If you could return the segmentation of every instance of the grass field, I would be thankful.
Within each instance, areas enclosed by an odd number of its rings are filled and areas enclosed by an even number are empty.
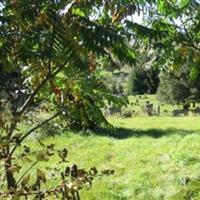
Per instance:
[[[200,175],[200,117],[178,117],[174,118],[165,116],[166,117],[138,117],[126,119],[114,118],[108,119],[118,128],[116,132],[111,134],[102,133],[98,135],[90,134],[78,134],[70,132],[65,132],[60,136],[45,138],[44,143],[57,143],[59,148],[66,147],[69,151],[69,159],[70,163],[76,163],[82,168],[89,168],[95,165],[99,170],[110,169],[116,170],[114,175],[99,177],[94,180],[92,189],[89,190],[85,189],[81,191],[81,196],[83,200],[158,200],[166,199],[175,200],[185,200],[200,199],[200,183],[199,179]],[[34,150],[40,148],[36,141],[28,141]],[[49,161],[48,165],[54,165],[61,168],[64,166],[58,166],[57,160]],[[44,164],[41,163],[33,168],[44,168]],[[50,181],[49,185],[54,185]]]

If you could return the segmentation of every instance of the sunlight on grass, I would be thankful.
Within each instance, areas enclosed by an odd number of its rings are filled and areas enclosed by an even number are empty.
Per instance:
[[[84,189],[81,193],[82,199],[93,200],[119,200],[172,199],[176,199],[176,195],[179,194],[178,199],[185,199],[180,195],[180,191],[184,195],[187,187],[181,184],[186,177],[192,178],[200,176],[200,122],[200,118],[196,117],[179,117],[175,118],[169,117],[138,117],[129,119],[111,118],[109,119],[113,124],[120,128],[109,136],[90,134],[92,135],[77,134],[70,132],[66,132],[60,136],[45,138],[44,143],[58,143],[57,149],[66,147],[69,151],[69,164],[76,163],[81,167],[88,168],[95,166],[100,170],[109,169],[115,169],[115,174],[111,176],[105,176],[96,178],[94,182],[91,190]],[[37,150],[39,146],[36,142],[30,141],[29,142],[33,149]],[[50,165],[59,165],[56,159],[48,163]],[[34,168],[44,168],[43,163],[41,163]],[[54,183],[48,183],[51,185]]]

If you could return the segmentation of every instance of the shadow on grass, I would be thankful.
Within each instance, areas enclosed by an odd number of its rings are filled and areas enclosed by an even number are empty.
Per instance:
[[[149,129],[145,130],[137,129],[119,128],[117,128],[113,131],[112,131],[104,129],[99,129],[93,132],[93,134],[104,136],[112,137],[118,139],[124,139],[132,137],[139,137],[148,136],[154,138],[158,138],[166,136],[175,135],[179,135],[184,137],[184,136],[195,132],[193,130],[175,129],[170,128],[168,129]]]

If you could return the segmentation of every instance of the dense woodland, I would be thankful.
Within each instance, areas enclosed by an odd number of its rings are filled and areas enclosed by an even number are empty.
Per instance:
[[[162,124],[158,127],[151,121],[160,119],[174,120],[179,124],[179,118],[172,119],[171,115],[179,112],[185,116],[196,113],[195,126],[199,114],[198,105],[200,98],[200,0],[112,0],[108,1],[104,0],[1,0],[0,5],[0,171],[0,199],[60,199],[77,200],[81,198],[80,191],[85,188],[93,190],[93,180],[98,183],[105,179],[111,179],[114,174],[119,172],[123,174],[116,166],[117,160],[106,169],[99,168],[98,162],[92,162],[90,167],[82,165],[80,168],[76,165],[86,160],[96,159],[85,150],[86,157],[80,157],[73,165],[68,159],[68,143],[73,136],[75,142],[72,146],[75,150],[79,142],[83,143],[88,140],[86,135],[102,135],[107,138],[103,143],[107,145],[107,139],[111,138],[121,139],[132,136],[129,129],[134,129],[136,135],[144,134],[144,145],[149,142],[146,136],[156,138],[165,135],[170,137],[171,129],[163,133],[166,127]],[[133,186],[134,190],[130,195],[121,193],[120,185],[117,191],[104,199],[200,199],[199,181],[198,176],[181,179],[181,183],[169,191],[179,191],[166,194],[162,194],[158,192],[154,196],[147,191],[154,187],[149,185],[142,181]],[[90,195],[82,198],[89,199],[103,199],[98,192],[94,196]],[[128,125],[121,128],[121,117],[128,118],[123,123]],[[136,126],[143,123],[147,124],[147,130]],[[168,118],[162,118],[162,113],[167,113]],[[121,179],[115,184],[126,184]],[[140,117],[140,111],[148,117]],[[67,147],[61,142],[66,139]],[[181,119],[189,122],[190,118]],[[102,140],[97,138],[93,142],[95,147],[96,140]],[[170,160],[172,158],[166,157],[162,159]],[[132,177],[125,173],[127,179]],[[109,153],[117,153],[114,149]],[[108,186],[105,190],[112,191]],[[83,141],[79,138],[85,135]],[[186,184],[191,180],[191,186]],[[62,135],[67,132],[66,138]],[[133,142],[135,146],[140,143]],[[50,139],[53,135],[56,139]],[[138,186],[144,183],[140,189]],[[124,153],[122,149],[118,152]]]

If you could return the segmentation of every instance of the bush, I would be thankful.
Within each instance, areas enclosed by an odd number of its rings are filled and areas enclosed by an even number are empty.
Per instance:
[[[124,108],[123,110],[122,108],[121,116],[125,118],[129,118],[133,116],[134,111],[131,110],[131,108]]]
[[[63,131],[63,127],[58,122],[54,121],[50,122],[49,122],[45,124],[40,128],[39,132],[41,136],[53,136],[61,134]]]

